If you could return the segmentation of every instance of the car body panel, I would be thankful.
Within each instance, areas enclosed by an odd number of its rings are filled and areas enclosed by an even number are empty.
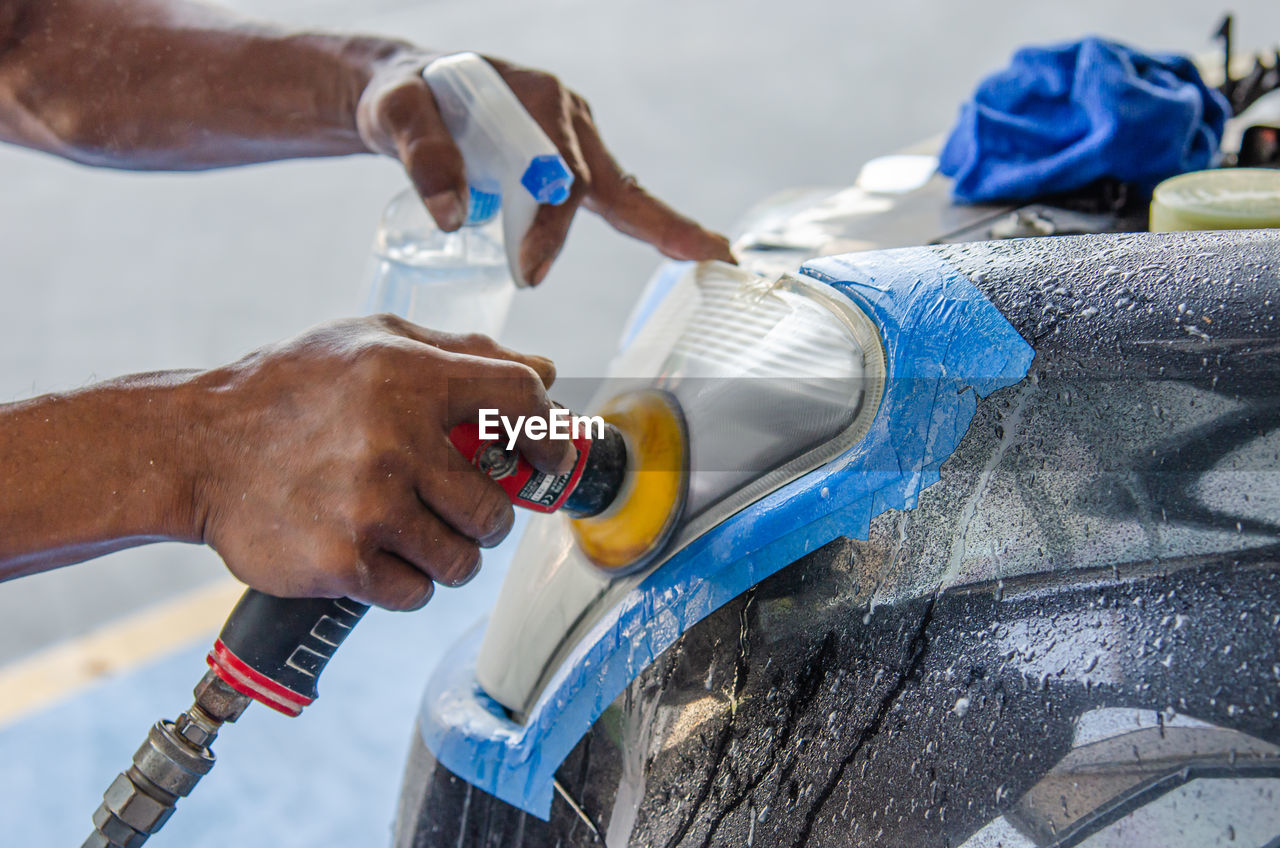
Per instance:
[[[1268,822],[1253,801],[1274,789],[1275,746],[1280,744],[1280,558],[1280,335],[1271,306],[1280,285],[1280,233],[1257,231],[1018,240],[935,248],[938,258],[970,279],[1037,351],[1030,377],[981,401],[964,437],[913,510],[886,512],[871,520],[867,540],[841,538],[784,568],[698,623],[627,686],[560,766],[550,823],[541,822],[436,770],[422,749],[411,759],[418,804],[406,804],[398,839],[405,845],[436,845],[473,834],[525,840],[524,844],[705,845],[736,841],[764,845],[994,845],[1014,831],[1025,845],[1113,845],[1158,810],[1181,831],[1181,845],[1229,844],[1233,833],[1266,845]],[[1128,710],[1137,735],[1082,771],[1091,726],[1110,710]],[[1045,791],[1090,769],[1100,775],[1067,814],[1045,808]]]

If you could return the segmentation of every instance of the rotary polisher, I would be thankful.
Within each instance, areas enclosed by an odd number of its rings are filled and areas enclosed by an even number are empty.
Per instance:
[[[194,690],[195,703],[173,721],[157,721],[133,758],[132,765],[112,782],[93,818],[95,829],[83,848],[136,848],[166,823],[180,797],[186,797],[216,760],[210,747],[223,723],[234,722],[254,699],[286,715],[296,716],[317,697],[316,681],[336,650],[369,608],[351,599],[278,598],[249,588],[235,606],[207,658],[209,670]],[[497,481],[515,505],[546,513],[562,511],[570,515],[574,534],[592,563],[613,577],[631,573],[654,561],[679,524],[687,494],[689,445],[684,419],[673,396],[655,389],[621,395],[601,408],[602,432],[572,434],[579,455],[572,470],[560,476],[541,472],[496,439],[485,439],[476,423],[459,424],[449,435],[463,457]]]

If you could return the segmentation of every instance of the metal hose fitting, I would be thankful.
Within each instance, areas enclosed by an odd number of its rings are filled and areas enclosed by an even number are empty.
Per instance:
[[[210,747],[222,724],[236,721],[252,700],[233,689],[210,670],[196,687],[194,704],[174,721],[159,721],[151,728],[146,739],[134,756],[130,767],[115,778],[104,794],[103,801],[93,816],[94,831],[83,844],[83,848],[137,848],[162,827],[172,814],[179,799],[186,796],[213,766],[215,757]]]

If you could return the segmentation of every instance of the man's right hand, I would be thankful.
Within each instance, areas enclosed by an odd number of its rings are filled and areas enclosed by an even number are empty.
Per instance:
[[[203,399],[205,473],[197,478],[194,516],[200,538],[215,549],[236,576],[255,588],[279,596],[343,596],[393,609],[415,609],[428,602],[435,581],[452,587],[466,582],[479,566],[481,547],[494,545],[508,533],[514,520],[512,506],[500,486],[467,463],[447,439],[452,426],[476,418],[479,408],[496,408],[506,415],[546,416],[551,406],[545,391],[555,377],[551,361],[503,349],[487,337],[437,334],[390,315],[325,324],[287,342],[265,348],[228,367],[193,376],[190,384]],[[549,472],[571,468],[575,451],[567,440],[524,440],[517,447],[534,465]]]

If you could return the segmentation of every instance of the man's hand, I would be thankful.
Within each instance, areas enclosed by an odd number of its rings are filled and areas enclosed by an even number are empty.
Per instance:
[[[236,576],[255,588],[280,596],[344,596],[394,609],[420,608],[430,598],[434,581],[456,587],[470,578],[479,564],[479,548],[500,542],[513,524],[513,508],[500,486],[466,462],[447,439],[454,424],[476,419],[479,408],[496,408],[507,416],[546,416],[551,406],[545,391],[555,377],[550,361],[505,350],[485,337],[440,335],[391,316],[329,323],[215,371],[130,377],[65,396],[47,396],[0,409],[0,578],[56,567],[131,545],[166,539],[208,543]],[[521,440],[517,447],[537,468],[559,472],[572,466],[575,450],[567,440]]]
[[[619,166],[601,140],[586,101],[549,74],[488,59],[561,152],[575,178],[570,199],[561,206],[543,206],[521,249],[520,262],[526,279],[535,285],[542,280],[564,244],[573,217],[580,204],[605,218],[616,230],[650,243],[667,256],[677,259],[734,261],[726,237],[708,231],[653,196]],[[408,50],[381,63],[361,98],[357,114],[360,133],[371,149],[400,159],[436,223],[445,231],[458,230],[466,216],[467,186],[463,162],[421,72],[435,55]]]
[[[546,416],[551,406],[545,391],[555,377],[550,361],[504,350],[486,337],[437,334],[391,316],[327,324],[192,381],[209,397],[209,469],[198,490],[196,512],[202,539],[218,551],[231,571],[253,587],[280,596],[343,596],[393,609],[414,609],[428,602],[434,581],[455,587],[469,580],[479,565],[481,546],[492,546],[506,536],[514,519],[512,505],[499,485],[463,460],[447,437],[456,423],[475,419],[480,408],[496,408],[509,415]],[[576,452],[569,441],[522,440],[518,448],[536,466],[548,471],[569,470]]]

